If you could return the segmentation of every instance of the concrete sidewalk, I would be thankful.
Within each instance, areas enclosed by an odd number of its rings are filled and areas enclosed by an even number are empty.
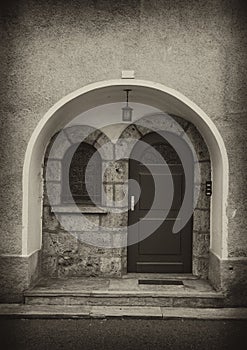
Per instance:
[[[0,318],[25,318],[23,319],[34,318],[38,319],[47,318],[66,318],[70,319],[77,318],[121,318],[154,319],[191,319],[220,320],[232,320],[237,319],[242,320],[247,319],[247,308],[194,308],[172,307],[161,307],[129,306],[106,306],[74,305],[36,305],[14,304],[0,304]]]

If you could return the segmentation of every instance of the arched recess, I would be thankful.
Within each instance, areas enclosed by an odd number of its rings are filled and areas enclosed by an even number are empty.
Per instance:
[[[226,149],[222,137],[212,120],[194,103],[180,93],[161,84],[148,81],[129,79],[119,79],[99,82],[88,85],[66,96],[56,103],[42,118],[34,131],[28,144],[25,156],[23,171],[23,207],[22,256],[29,256],[41,248],[42,236],[41,218],[42,206],[42,167],[45,150],[49,141],[54,134],[79,114],[92,108],[108,103],[121,102],[124,98],[123,89],[129,88],[133,89],[132,102],[144,103],[157,108],[165,112],[179,116],[193,123],[204,139],[209,149],[212,166],[213,193],[211,199],[211,238],[210,249],[218,258],[223,259],[227,257],[227,216],[226,212],[228,191],[228,159]]]

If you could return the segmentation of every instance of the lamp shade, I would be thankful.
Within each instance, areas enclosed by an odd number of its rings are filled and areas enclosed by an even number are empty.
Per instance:
[[[122,120],[125,121],[131,121],[132,119],[132,113],[133,109],[127,105],[126,106],[122,108]]]

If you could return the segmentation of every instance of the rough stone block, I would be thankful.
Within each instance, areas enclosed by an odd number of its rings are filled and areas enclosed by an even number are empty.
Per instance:
[[[113,193],[113,185],[111,184],[103,184],[104,197],[103,197],[104,199],[102,204],[107,207],[112,207],[113,205],[114,196]]]
[[[86,242],[84,243],[88,244],[92,245],[96,247],[103,248],[112,247],[112,239],[113,231],[109,228],[108,230],[104,230],[94,231],[83,232],[77,233],[78,240],[81,242]]]
[[[193,271],[192,271],[194,275],[200,277],[204,279],[207,279],[208,277],[208,272],[209,262],[208,258],[197,257],[193,256],[193,262],[192,267],[193,265]]]
[[[138,139],[122,139],[122,138],[118,140],[115,145],[115,159],[117,160],[122,159],[126,159],[128,160],[133,149],[138,140]],[[141,136],[139,134],[139,136],[138,138]]]
[[[43,206],[50,206],[49,200],[47,194],[46,182],[44,180],[43,189]]]
[[[210,196],[206,196],[206,186],[205,184],[201,184],[200,187],[200,189],[198,185],[195,185],[195,194],[197,194],[198,195],[197,200],[195,203],[195,207],[199,209],[206,209],[210,210],[210,201],[211,197]]]
[[[119,231],[121,232],[116,232],[112,235],[113,243],[114,247],[127,247],[127,232],[128,230],[126,226],[126,229]]]
[[[153,131],[149,128],[142,125],[137,124],[136,127],[138,131],[141,135],[141,137],[142,137],[151,132]]]
[[[187,130],[187,129],[191,123],[189,122],[185,119],[172,114],[169,114],[172,119],[173,117],[173,121],[174,120],[180,125],[183,130]]]
[[[51,213],[51,211],[50,207],[44,206],[43,207],[43,230],[55,231],[58,229],[59,225],[59,223],[55,215]]]
[[[58,267],[57,260],[58,260],[57,256],[53,256],[43,255],[42,260],[41,267],[42,265],[42,274],[43,276],[52,277],[57,277],[58,275]]]
[[[200,173],[196,171],[196,167],[195,166],[194,179],[194,183],[197,184],[205,184],[206,182],[211,180],[211,169],[210,162],[205,161],[207,162],[202,162],[196,163],[199,165]]]
[[[61,161],[59,160],[49,160],[47,163],[45,173],[45,180],[48,181],[61,181]]]
[[[101,131],[90,126],[86,125],[75,125],[77,126],[72,126],[65,129],[64,130],[65,133],[72,144],[75,144],[83,142],[93,145],[95,141],[99,136],[101,133]]]
[[[140,132],[138,131],[136,125],[134,124],[132,124],[130,125],[124,129],[121,135],[120,136],[120,140],[122,139],[133,138],[131,139],[136,139],[138,140],[141,136]]]
[[[173,116],[170,116],[164,113],[159,113],[161,114],[156,114],[151,117],[143,117],[143,118],[136,122],[136,126],[139,132],[143,135],[145,135],[151,131],[169,131],[177,135],[181,135],[182,134],[184,130],[182,126],[177,121]]]
[[[115,182],[124,182],[128,180],[128,162],[126,161],[113,161],[111,162],[104,162],[102,167],[103,173],[104,182],[108,183]]]
[[[128,184],[126,183],[122,184],[116,184],[114,185],[115,191],[115,206],[117,207],[124,208],[122,207],[127,208],[128,206]]]
[[[71,146],[71,144],[68,139],[66,135],[63,131],[62,131],[57,134],[57,135],[50,150],[49,154],[46,154],[46,157],[49,158],[62,160],[63,159],[65,154]]]
[[[71,256],[64,259],[60,258],[58,262],[58,277],[70,277],[91,276],[98,276],[100,273],[100,257],[98,256],[86,256],[88,257],[80,256]]]
[[[77,232],[86,231],[90,230],[97,231],[99,227],[99,215],[95,214],[83,214],[83,215],[79,213],[72,214],[68,214],[64,213],[66,214],[57,214],[61,227],[65,230],[71,232]]]
[[[102,274],[110,276],[121,276],[121,258],[114,257],[108,258],[110,257],[101,257],[100,260],[100,269],[102,273]]]
[[[103,160],[113,160],[114,158],[114,146],[112,143],[106,135],[102,133],[102,135],[98,138],[94,144],[95,147],[99,152]]]
[[[85,267],[86,271],[86,275],[98,275],[100,272],[101,266],[101,258],[98,256],[88,256],[86,261],[86,265]]]
[[[126,275],[127,273],[127,247],[125,248],[123,248],[122,257],[121,256],[122,271],[122,275]]]
[[[210,212],[207,210],[196,209],[194,210],[193,221],[193,231],[203,232],[208,233],[210,228]]]
[[[190,124],[190,125],[186,132],[186,135],[190,140],[196,152],[198,160],[209,160],[210,158],[207,146],[204,140],[201,135],[193,124]]]
[[[61,257],[62,254],[64,256],[68,254],[68,255],[75,254],[78,252],[78,239],[76,234],[72,234],[67,232],[60,232],[57,236],[57,247],[56,249]]]
[[[78,254],[85,257],[99,255],[104,255],[106,251],[106,249],[101,247],[96,246],[87,244],[82,241],[81,242],[79,238],[78,243]]]
[[[123,249],[122,247],[114,247],[116,248],[108,249],[107,251],[107,255],[108,257],[112,257],[121,258],[122,257]]]
[[[58,183],[48,182],[46,184],[46,197],[45,202],[51,205],[57,205],[61,203],[61,184]]]
[[[209,233],[207,234],[195,232],[193,234],[193,254],[198,257],[205,257],[207,258],[209,253],[209,249],[210,237]]]
[[[127,226],[128,220],[128,214],[127,212],[119,213],[115,212],[111,212],[106,215],[103,215],[101,218],[101,226],[105,227],[118,228],[122,227],[123,226]]]
[[[57,233],[43,232],[42,243],[43,244],[42,248],[43,254],[47,255],[54,256],[59,252],[58,239],[58,235]]]

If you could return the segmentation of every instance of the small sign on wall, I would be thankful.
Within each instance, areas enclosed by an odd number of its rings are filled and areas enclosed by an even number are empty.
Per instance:
[[[212,181],[206,181],[206,196],[211,196],[212,194]]]

